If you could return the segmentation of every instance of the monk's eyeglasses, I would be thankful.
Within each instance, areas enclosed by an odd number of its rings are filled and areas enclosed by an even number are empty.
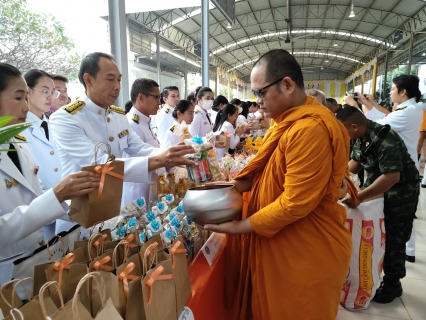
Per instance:
[[[272,83],[260,89],[256,90],[251,90],[254,96],[258,99],[264,99],[264,94],[261,92],[264,90],[282,81],[285,77],[283,77]]]

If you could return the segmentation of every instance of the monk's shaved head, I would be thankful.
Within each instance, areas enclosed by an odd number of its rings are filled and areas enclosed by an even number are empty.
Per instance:
[[[348,124],[348,123],[362,126],[367,124],[367,119],[363,113],[357,108],[351,106],[347,106],[337,113],[337,119],[343,123]]]
[[[293,56],[289,52],[285,50],[280,49],[276,49],[268,52],[259,58],[253,67],[266,66],[265,78],[265,82],[272,82],[276,81],[281,78],[288,77],[292,79],[298,87],[304,88],[304,84],[303,75],[300,66]]]

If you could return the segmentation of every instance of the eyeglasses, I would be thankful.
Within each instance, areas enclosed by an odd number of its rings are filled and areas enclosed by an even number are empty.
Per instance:
[[[281,78],[274,82],[260,89],[256,90],[251,90],[254,96],[258,99],[264,99],[264,94],[262,94],[262,91],[282,81],[285,77],[283,78]]]
[[[41,90],[42,89],[31,88],[31,89],[43,92],[44,96],[47,97],[52,96],[54,100],[55,99],[58,98],[61,93],[59,91],[55,90],[52,91],[47,89]]]
[[[155,95],[147,93],[141,93],[147,96],[151,96],[155,98],[159,101],[160,101],[161,97],[160,95]]]

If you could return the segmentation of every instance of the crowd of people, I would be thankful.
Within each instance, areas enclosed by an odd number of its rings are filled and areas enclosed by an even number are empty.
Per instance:
[[[94,191],[100,184],[98,174],[80,171],[83,167],[105,162],[113,156],[125,163],[122,205],[142,196],[148,199],[151,185],[156,179],[156,169],[195,164],[184,156],[193,153],[194,149],[181,143],[187,138],[210,135],[214,137],[223,134],[229,137],[229,146],[215,139],[214,146],[218,159],[244,148],[246,137],[264,136],[264,142],[256,156],[232,182],[240,193],[251,192],[240,220],[216,225],[205,225],[205,229],[229,234],[227,249],[233,258],[228,267],[238,273],[229,285],[233,292],[235,319],[296,319],[335,319],[342,285],[346,276],[352,251],[351,236],[344,225],[346,215],[344,207],[338,203],[339,198],[349,207],[354,208],[367,199],[384,193],[386,235],[386,251],[384,261],[384,278],[374,298],[377,302],[387,303],[402,295],[401,278],[405,277],[405,261],[415,262],[413,221],[416,212],[419,193],[419,134],[422,117],[418,77],[406,75],[393,79],[391,98],[394,104],[392,112],[367,95],[347,95],[343,107],[335,98],[326,98],[321,91],[313,89],[305,91],[302,71],[294,57],[284,50],[272,50],[258,59],[251,72],[251,85],[256,101],[228,100],[207,87],[199,87],[185,99],[181,99],[179,88],[172,86],[161,88],[154,80],[142,78],[135,80],[131,87],[130,98],[124,109],[114,106],[121,89],[121,73],[112,56],[98,52],[87,55],[82,61],[78,77],[86,94],[73,102],[67,95],[67,77],[33,69],[23,74],[11,65],[0,63],[0,116],[14,116],[10,124],[31,122],[32,126],[0,146],[0,162],[0,174],[6,184],[0,184],[0,284],[10,281],[14,261],[31,254],[52,235],[69,229],[75,225],[67,216],[69,200]],[[361,176],[362,190],[358,193],[347,191],[347,171]],[[270,119],[272,123],[265,128],[255,124]],[[110,146],[94,149],[100,141]]]

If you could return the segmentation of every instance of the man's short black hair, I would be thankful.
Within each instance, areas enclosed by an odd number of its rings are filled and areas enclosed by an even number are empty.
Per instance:
[[[172,91],[178,91],[179,93],[179,88],[176,86],[168,86],[164,88],[162,92],[162,97],[164,98],[168,98],[169,92]]]
[[[70,82],[69,81],[67,77],[63,75],[61,75],[55,74],[57,75],[52,75],[52,78],[53,80],[62,81],[66,83]]]
[[[418,98],[418,100],[421,96],[421,93],[419,89],[419,79],[417,76],[411,75],[402,75],[393,79],[392,81],[398,89],[398,93],[405,89],[408,97],[409,99],[414,98]]]
[[[367,119],[363,113],[357,108],[352,106],[347,106],[341,110],[337,113],[336,117],[339,121],[344,122],[348,120],[349,119],[353,124],[364,125],[367,123]]]
[[[140,92],[141,93],[150,94],[155,87],[159,87],[158,83],[155,81],[151,79],[145,78],[138,78],[140,79],[136,79],[132,85],[131,91],[130,93],[130,97],[133,104],[135,103]]]
[[[130,100],[126,102],[125,107],[125,112],[126,114],[130,111],[133,106],[133,104],[131,100]]]
[[[99,52],[93,52],[95,53],[91,53],[84,57],[80,65],[80,68],[78,76],[80,82],[84,87],[87,90],[86,85],[84,81],[83,76],[87,73],[93,77],[96,77],[100,69],[99,64],[99,59],[101,58],[105,58],[114,61],[114,57],[111,55],[105,53]]]
[[[326,100],[332,104],[337,104],[337,101],[333,98],[326,98]]]
[[[281,78],[288,77],[292,79],[296,84],[299,88],[304,88],[304,81],[302,71],[299,64],[296,60],[288,51],[280,49],[275,49],[268,52],[259,58],[256,62],[253,67],[265,65],[266,67],[265,77],[265,81],[271,83]]]

